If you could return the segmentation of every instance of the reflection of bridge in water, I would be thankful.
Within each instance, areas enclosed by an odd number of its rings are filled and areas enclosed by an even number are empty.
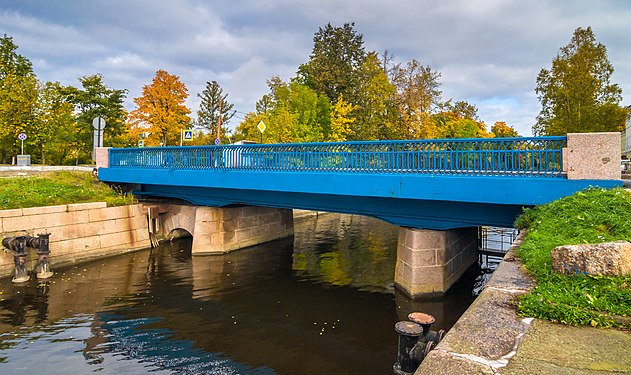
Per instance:
[[[396,284],[410,294],[444,293],[475,260],[477,230],[466,229],[481,226],[510,227],[523,208],[546,203],[590,186],[610,187],[622,185],[617,162],[620,153],[618,133],[572,134],[567,137],[546,137],[491,139],[396,141],[261,145],[246,145],[128,149],[110,149],[105,160],[99,159],[99,178],[106,182],[132,185],[139,196],[174,198],[199,206],[228,207],[223,211],[200,208],[187,211],[188,217],[197,217],[184,228],[181,219],[166,226],[187,229],[194,237],[194,254],[228,251],[240,246],[267,241],[261,232],[288,234],[290,224],[284,216],[266,211],[257,219],[256,210],[230,209],[235,205],[248,205],[289,209],[295,208],[367,215],[400,226]],[[154,217],[166,210],[184,211],[172,205],[156,209]]]

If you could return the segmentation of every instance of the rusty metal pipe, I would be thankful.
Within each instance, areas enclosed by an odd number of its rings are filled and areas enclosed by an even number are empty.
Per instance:
[[[413,374],[420,364],[420,359],[414,354],[418,352],[417,345],[422,334],[422,327],[416,323],[408,321],[400,321],[395,324],[395,330],[399,335],[398,344],[397,361],[392,368],[395,375],[409,375]]]
[[[14,256],[15,274],[11,282],[18,283],[28,282],[30,278],[26,269],[27,246],[27,242],[30,236],[17,236],[15,237],[10,237],[2,239],[2,245],[6,248],[12,251]]]
[[[31,279],[26,268],[27,248],[29,247],[37,249],[38,261],[35,271],[38,279],[44,279],[49,278],[53,275],[48,261],[48,257],[50,253],[49,244],[49,239],[50,233],[40,234],[36,237],[28,236],[23,236],[7,237],[2,240],[2,246],[14,252],[15,275],[11,282],[18,283],[22,283]]]

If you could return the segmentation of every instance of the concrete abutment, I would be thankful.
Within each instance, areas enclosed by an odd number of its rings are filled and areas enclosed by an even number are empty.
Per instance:
[[[192,255],[205,255],[220,254],[294,235],[292,210],[254,206],[220,207],[195,206],[172,204],[160,204],[158,209],[160,213],[158,229],[158,234],[168,238],[177,229],[184,229],[193,236]]]
[[[444,294],[464,273],[477,260],[478,234],[476,227],[469,227],[446,230],[434,230],[407,228],[400,228],[397,249],[397,256],[394,281],[396,286],[409,296],[415,297]]]

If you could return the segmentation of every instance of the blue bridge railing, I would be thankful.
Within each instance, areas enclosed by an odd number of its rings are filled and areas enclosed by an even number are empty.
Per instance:
[[[329,143],[277,144],[263,144],[110,149],[109,154],[109,168],[178,169],[187,170],[222,170],[316,172],[427,174],[562,177],[562,149],[566,143],[566,136],[553,137],[531,137],[509,138],[390,141],[372,141]]]

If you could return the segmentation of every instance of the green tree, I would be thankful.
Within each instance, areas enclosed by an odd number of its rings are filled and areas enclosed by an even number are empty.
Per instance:
[[[3,161],[6,162],[9,156],[16,156],[20,150],[20,142],[17,134],[24,133],[29,137],[29,141],[25,142],[25,148],[29,147],[31,138],[34,134],[33,127],[36,121],[36,117],[39,83],[33,74],[29,74],[25,76],[21,77],[14,74],[8,74],[2,82],[2,89],[0,89],[0,138],[2,141]]]
[[[35,110],[37,99],[37,81],[32,69],[32,64],[27,58],[17,53],[18,46],[5,33],[0,40],[0,157],[3,163],[7,163],[10,157],[17,154],[19,142],[16,136],[21,132],[26,131],[35,119]]]
[[[217,82],[213,80],[212,82],[207,82],[206,87],[201,94],[196,95],[201,99],[200,108],[197,112],[197,125],[216,135],[220,116],[222,128],[228,124],[231,118],[235,115],[236,111],[233,110],[234,104],[228,102],[227,99],[228,94],[223,94],[223,90]]]
[[[14,43],[12,38],[4,34],[2,38],[0,38],[0,84],[5,78],[5,77],[12,74],[21,77],[29,75],[33,73],[32,64],[27,58],[17,53],[18,46]]]
[[[64,93],[67,90],[57,82],[54,83],[48,82],[40,88],[37,106],[37,119],[31,128],[32,132],[32,141],[37,147],[41,156],[41,163],[53,162],[55,164],[63,164],[65,158],[69,155],[69,151],[73,149],[77,150],[77,144],[73,142],[72,134],[77,131],[76,122],[73,113],[74,106],[66,100]],[[45,157],[48,153],[49,158]]]
[[[243,121],[236,127],[234,135],[234,140],[237,141],[246,140],[259,142],[260,139],[263,138],[263,142],[269,143],[267,135],[267,131],[262,138],[260,132],[257,128],[257,125],[262,121],[267,127],[268,119],[266,112],[248,112],[245,116]]]
[[[246,120],[239,125],[236,134],[238,138],[254,140],[259,139],[259,132],[256,125],[263,120],[267,127],[264,138],[265,143],[312,142],[327,140],[331,132],[331,105],[326,95],[320,95],[310,88],[295,81],[288,83],[284,82],[277,77],[273,77],[267,82],[270,89],[270,94],[264,96],[266,103],[267,111],[246,116]]]
[[[179,143],[180,137],[180,132],[188,127],[191,121],[188,115],[190,111],[184,103],[188,95],[187,88],[176,75],[172,75],[163,70],[158,70],[150,85],[145,85],[141,96],[134,98],[134,103],[138,106],[130,114],[130,120],[133,127],[150,133],[146,145],[174,145]]]
[[[335,103],[340,95],[354,104],[356,88],[359,83],[358,71],[366,57],[363,45],[363,36],[354,30],[354,23],[346,23],[341,27],[334,27],[329,23],[324,28],[320,27],[313,37],[314,46],[308,62],[300,66],[298,70],[298,81],[306,85],[319,94],[325,94],[331,103]]]
[[[71,87],[61,88],[67,99],[74,106],[77,124],[77,132],[69,141],[77,146],[76,155],[79,161],[88,161],[93,147],[93,133],[94,129],[92,123],[94,119],[100,116],[105,120],[106,126],[103,133],[103,146],[122,147],[129,146],[128,130],[125,124],[127,116],[123,103],[127,93],[127,89],[112,89],[105,85],[101,74],[80,77],[81,88]]]
[[[597,42],[591,28],[584,29],[579,27],[575,31],[568,45],[562,47],[553,62],[550,70],[542,69],[537,78],[536,92],[542,107],[533,130],[534,135],[561,135],[571,132],[587,132],[620,131],[624,125],[625,110],[618,105],[621,100],[621,89],[610,81],[614,69],[607,56],[606,46]]]

